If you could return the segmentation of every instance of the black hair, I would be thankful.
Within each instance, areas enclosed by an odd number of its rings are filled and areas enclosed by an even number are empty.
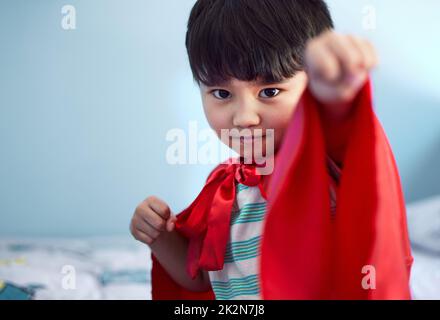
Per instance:
[[[292,76],[297,72],[303,69],[303,54],[306,42],[326,30],[333,28],[333,23],[326,3],[321,0],[198,0],[192,8],[188,22],[185,43],[194,80],[199,86],[201,82],[208,86],[216,86],[229,81],[231,77],[244,81],[252,81],[261,80],[265,83],[275,83]]]

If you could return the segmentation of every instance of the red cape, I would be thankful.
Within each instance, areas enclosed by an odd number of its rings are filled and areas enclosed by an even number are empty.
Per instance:
[[[303,95],[292,118],[284,140],[275,160],[275,170],[267,184],[268,207],[261,243],[260,286],[263,299],[410,299],[409,278],[412,259],[407,231],[405,206],[396,164],[386,136],[373,111],[369,81],[355,99],[350,123],[351,129],[343,161],[342,174],[337,193],[337,205],[335,217],[330,214],[329,177],[326,167],[326,144],[324,138],[324,125],[320,116],[318,104],[307,89]],[[175,283],[151,253],[152,263],[152,300],[175,299],[215,299],[214,291],[192,292]]]

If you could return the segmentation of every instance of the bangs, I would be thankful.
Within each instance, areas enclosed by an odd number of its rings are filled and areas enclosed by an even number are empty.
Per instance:
[[[285,0],[199,0],[193,9],[188,24],[188,30],[186,38],[186,45],[194,79],[198,84],[202,83],[208,86],[214,86],[223,84],[234,78],[243,81],[261,81],[265,83],[276,83],[293,76],[299,71],[303,69],[303,52],[307,40],[320,30],[315,30],[312,23],[303,16],[300,9],[310,9],[305,5],[300,4],[304,1]],[[312,3],[316,1],[309,0],[304,2]]]

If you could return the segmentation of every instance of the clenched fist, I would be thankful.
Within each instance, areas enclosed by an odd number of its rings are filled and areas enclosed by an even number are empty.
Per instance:
[[[378,64],[378,59],[374,48],[369,41],[354,36],[339,34],[333,31],[328,31],[317,37],[312,39],[307,43],[305,53],[305,68],[309,78],[309,85],[310,89],[314,95],[321,103],[329,105],[338,105],[351,102],[366,81],[369,71]]]
[[[136,208],[130,224],[130,230],[134,238],[150,246],[151,246],[158,237],[165,231],[172,232],[174,228],[176,217],[171,212],[170,208],[165,202],[154,196],[150,196],[138,205]]]

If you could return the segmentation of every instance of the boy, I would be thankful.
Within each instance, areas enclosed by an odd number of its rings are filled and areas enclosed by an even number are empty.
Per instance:
[[[175,218],[165,201],[150,196],[137,207],[131,223],[131,231],[135,238],[151,246],[153,262],[153,299],[170,298],[212,299],[331,298],[409,298],[408,279],[410,260],[400,185],[391,154],[370,109],[368,90],[368,73],[378,63],[372,44],[365,40],[332,32],[333,24],[325,2],[319,0],[197,0],[189,18],[186,45],[194,78],[199,86],[205,114],[210,125],[224,143],[240,154],[240,164],[223,163],[212,172],[205,187],[195,201]],[[377,276],[382,280],[390,271],[375,254],[396,241],[400,250],[395,249],[399,280],[386,282],[375,296],[366,289],[374,289],[371,281],[361,288],[363,267],[374,263],[382,273]],[[375,226],[385,208],[380,200],[386,198],[387,210],[395,211],[396,238],[380,237],[390,231]],[[256,172],[261,159],[276,158],[273,175],[259,176]],[[389,179],[382,178],[395,192],[389,195],[380,190],[377,196],[377,180],[383,176],[382,171],[391,173]],[[248,145],[266,145],[259,157],[249,151]],[[220,134],[225,129],[238,133],[225,137]],[[358,208],[363,199],[373,204]],[[378,237],[383,245],[378,250],[375,246]],[[377,159],[374,152],[379,149],[383,158]],[[354,192],[356,188],[364,193],[364,199]],[[359,143],[365,143],[364,150],[359,149]],[[361,216],[345,212],[360,212]]]

